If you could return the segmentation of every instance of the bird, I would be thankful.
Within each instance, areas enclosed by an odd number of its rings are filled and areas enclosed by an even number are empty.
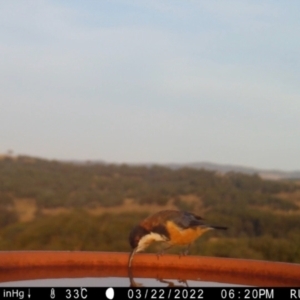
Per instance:
[[[162,210],[148,217],[142,221],[132,229],[129,235],[129,242],[132,249],[129,257],[128,266],[130,268],[134,254],[143,251],[154,242],[162,242],[167,244],[167,247],[158,254],[161,255],[166,250],[177,245],[182,246],[186,246],[186,248],[182,255],[187,255],[190,247],[195,240],[207,231],[215,229],[226,230],[227,227],[211,225],[207,225],[202,217],[190,212],[177,210]]]

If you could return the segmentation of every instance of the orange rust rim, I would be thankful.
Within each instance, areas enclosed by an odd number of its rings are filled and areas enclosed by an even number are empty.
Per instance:
[[[155,254],[136,254],[133,260],[132,267],[133,277],[169,279],[194,280],[208,281],[248,285],[259,286],[300,286],[300,265],[296,264],[250,260],[227,258],[222,258],[199,256],[190,256],[180,257],[177,255],[163,255],[158,258]],[[128,277],[128,253],[100,252],[60,251],[11,251],[9,252],[0,252],[0,281],[3,282],[21,280],[55,278],[104,277]],[[180,278],[173,277],[179,274]]]

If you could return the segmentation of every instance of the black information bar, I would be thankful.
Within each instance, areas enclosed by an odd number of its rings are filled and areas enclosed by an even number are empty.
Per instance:
[[[148,288],[144,287],[140,288],[134,288],[112,287],[111,288],[83,287],[78,288],[72,287],[32,287],[28,288],[22,287],[0,287],[0,299],[22,299],[39,300],[82,299],[86,300],[95,299],[123,300],[140,299],[162,300],[169,299],[212,299],[216,300],[255,299],[300,299],[300,287],[293,288],[261,287],[257,288],[249,287],[222,287],[172,288]]]

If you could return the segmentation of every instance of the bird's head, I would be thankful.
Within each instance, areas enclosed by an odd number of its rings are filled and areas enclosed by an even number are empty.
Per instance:
[[[132,248],[132,250],[131,254],[129,258],[129,267],[130,267],[132,259],[135,253],[140,252],[144,250],[151,244],[155,242],[165,242],[168,238],[160,233],[156,232],[158,231],[156,230],[160,228],[160,226],[153,227],[151,231],[147,230],[147,229],[140,225],[138,225],[132,230],[129,236],[129,242]]]
[[[146,229],[139,225],[135,227],[134,227],[130,233],[129,237],[129,241],[131,248],[132,246],[132,251],[129,257],[128,267],[130,268],[132,259],[135,253],[144,250],[147,246],[142,242],[144,237],[148,235],[150,233]]]

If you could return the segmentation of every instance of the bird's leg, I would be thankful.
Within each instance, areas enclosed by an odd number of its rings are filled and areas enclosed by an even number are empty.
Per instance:
[[[190,251],[191,244],[189,244],[179,255],[179,257],[188,255],[189,253],[189,249]]]
[[[164,248],[158,252],[157,253],[157,254],[158,260],[160,256],[164,254],[166,250],[170,249],[173,245],[169,245],[169,246]]]
[[[189,244],[184,251],[184,254],[185,256],[188,255],[190,250],[191,244]]]

